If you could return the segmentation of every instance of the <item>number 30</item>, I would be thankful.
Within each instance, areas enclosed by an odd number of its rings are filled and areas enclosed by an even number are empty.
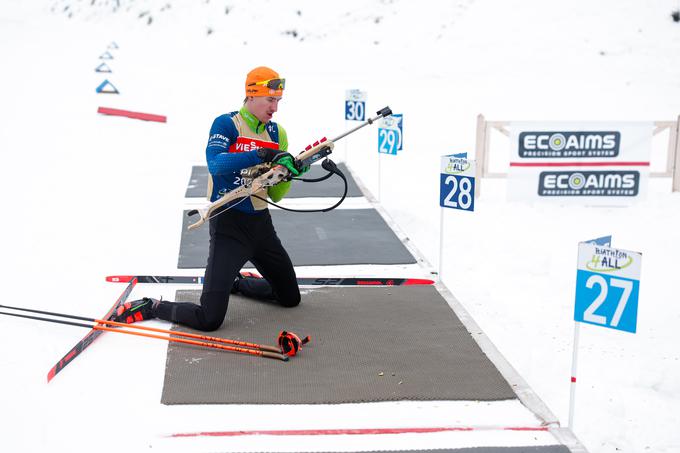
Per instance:
[[[357,101],[347,101],[347,110],[346,120],[363,120],[364,116],[364,103]]]

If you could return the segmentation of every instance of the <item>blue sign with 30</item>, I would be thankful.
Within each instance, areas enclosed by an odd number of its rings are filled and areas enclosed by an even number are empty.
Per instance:
[[[345,104],[345,119],[353,121],[365,121],[365,113],[366,93],[356,89],[352,90],[347,90]]]

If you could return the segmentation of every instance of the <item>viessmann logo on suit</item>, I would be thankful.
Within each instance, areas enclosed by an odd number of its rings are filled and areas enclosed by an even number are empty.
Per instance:
[[[603,171],[543,171],[539,174],[538,195],[543,197],[560,196],[583,196],[632,197],[638,195],[640,183],[640,171],[621,171],[605,170]]]
[[[621,135],[618,131],[543,131],[536,132],[527,131],[519,133],[519,158],[591,158],[614,157],[619,155]]]

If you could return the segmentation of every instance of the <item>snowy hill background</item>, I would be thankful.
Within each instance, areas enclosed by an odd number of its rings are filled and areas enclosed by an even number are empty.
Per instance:
[[[436,1],[349,1],[332,3],[308,1],[37,1],[3,0],[0,10],[0,195],[5,214],[0,241],[5,298],[31,306],[95,316],[114,300],[122,288],[102,282],[108,273],[176,273],[181,207],[191,164],[202,162],[207,133],[213,117],[240,106],[244,74],[255,65],[268,64],[287,78],[286,94],[276,118],[287,127],[293,151],[325,135],[331,137],[347,129],[341,111],[346,88],[367,90],[369,112],[388,105],[405,117],[405,151],[395,159],[383,156],[379,179],[375,131],[355,135],[336,151],[381,203],[436,270],[439,244],[438,167],[440,154],[474,150],[476,116],[481,113],[491,120],[675,120],[680,113],[680,25],[670,18],[679,1]],[[505,180],[484,180],[476,213],[447,212],[444,281],[505,356],[566,426],[568,408],[576,245],[583,240],[612,233],[614,246],[644,253],[638,333],[631,335],[586,326],[582,331],[575,433],[591,452],[679,452],[680,366],[678,349],[677,258],[680,254],[680,196],[671,193],[669,179],[652,179],[648,199],[630,208],[581,208],[507,203]],[[59,413],[46,402],[67,402],[68,388],[86,398],[103,391],[97,383],[63,382],[57,390],[44,384],[44,372],[83,335],[78,330],[0,319],[5,362],[0,403],[12,409],[0,415],[0,431],[16,451],[32,451],[20,440],[49,438]],[[144,379],[145,360],[90,354],[78,368],[103,367],[112,379]],[[168,115],[168,125],[105,118],[95,114],[99,105]],[[103,76],[93,71],[110,42],[118,43],[109,79],[121,92],[120,96],[94,94]],[[141,357],[163,357],[163,347],[130,342]],[[655,145],[654,165],[665,161],[663,137]],[[53,414],[51,427],[35,413]],[[496,157],[504,152],[507,144],[497,140]],[[159,391],[159,382],[146,382],[150,391]]]

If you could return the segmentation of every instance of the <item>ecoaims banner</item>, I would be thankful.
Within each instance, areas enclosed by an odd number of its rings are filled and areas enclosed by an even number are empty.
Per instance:
[[[510,124],[510,168],[508,172],[508,197],[512,200],[539,201],[553,201],[586,205],[627,205],[646,195],[653,130],[653,123],[649,122],[515,122]]]

